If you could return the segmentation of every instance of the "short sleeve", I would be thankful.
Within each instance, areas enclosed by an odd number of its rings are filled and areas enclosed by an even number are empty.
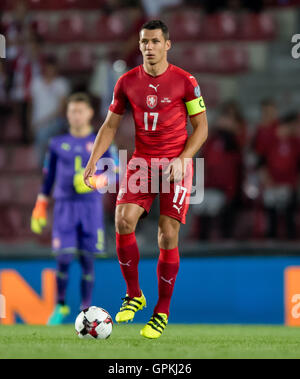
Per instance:
[[[194,76],[190,75],[189,77],[186,77],[185,82],[185,94],[184,99],[187,109],[189,116],[192,117],[197,115],[205,111],[206,109],[199,85],[197,81]]]
[[[124,80],[122,76],[117,82],[115,86],[112,101],[109,110],[114,113],[122,115],[124,113],[126,105],[126,96],[123,90],[123,84]]]
[[[69,84],[68,81],[62,78],[60,78],[57,82],[57,95],[61,97],[67,97],[70,92]]]

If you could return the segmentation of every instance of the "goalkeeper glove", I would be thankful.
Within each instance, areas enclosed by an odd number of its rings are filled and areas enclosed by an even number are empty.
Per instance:
[[[42,199],[38,199],[33,210],[31,218],[31,229],[34,233],[38,234],[42,234],[42,230],[47,224],[47,214],[48,200],[46,199],[40,200]]]

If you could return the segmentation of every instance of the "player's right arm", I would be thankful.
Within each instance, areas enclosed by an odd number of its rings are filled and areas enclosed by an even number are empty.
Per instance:
[[[107,150],[113,142],[116,132],[120,124],[122,117],[123,116],[110,111],[109,110],[106,119],[100,129],[95,140],[93,148],[91,155],[84,172],[84,179],[85,183],[88,187],[93,188],[90,183],[89,178],[93,176],[97,169],[96,164],[97,162]]]
[[[107,116],[96,137],[91,155],[84,172],[84,182],[88,187],[93,188],[91,184],[89,179],[93,176],[96,171],[96,166],[97,162],[107,150],[113,142],[116,132],[120,124],[123,114],[125,110],[126,101],[126,97],[125,93],[123,89],[124,81],[122,76],[117,82],[114,90],[113,99],[108,112]]]

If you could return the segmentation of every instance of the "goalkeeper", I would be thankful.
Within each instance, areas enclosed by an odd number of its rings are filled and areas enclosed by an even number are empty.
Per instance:
[[[93,132],[90,122],[93,116],[93,109],[89,97],[83,93],[76,93],[69,98],[67,108],[67,116],[70,128],[68,134],[55,137],[50,141],[49,148],[45,163],[43,183],[32,214],[31,223],[31,228],[34,233],[40,234],[47,223],[47,208],[50,194],[53,186],[55,187],[53,196],[55,200],[52,236],[52,248],[57,258],[57,304],[49,320],[48,325],[59,325],[71,311],[66,303],[66,293],[69,267],[76,253],[80,254],[79,259],[82,269],[81,292],[81,310],[91,306],[92,293],[94,281],[94,261],[95,255],[104,255],[104,226],[102,200],[103,195],[99,193],[99,189],[111,185],[115,186],[118,167],[118,161],[115,146],[111,146],[97,164],[98,170],[90,180],[94,190],[86,186],[83,180],[83,170],[88,161],[96,135]]]

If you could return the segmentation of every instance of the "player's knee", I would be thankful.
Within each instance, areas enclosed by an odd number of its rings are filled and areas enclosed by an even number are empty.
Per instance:
[[[129,217],[130,216],[122,215],[116,215],[116,217],[115,224],[117,233],[122,234],[128,234],[134,231],[135,227],[135,225],[134,220]]]
[[[168,227],[161,228],[159,229],[158,236],[158,241],[160,248],[167,249],[173,248],[173,247],[177,245],[178,241],[178,231],[174,228],[171,227],[173,226],[166,226]]]

